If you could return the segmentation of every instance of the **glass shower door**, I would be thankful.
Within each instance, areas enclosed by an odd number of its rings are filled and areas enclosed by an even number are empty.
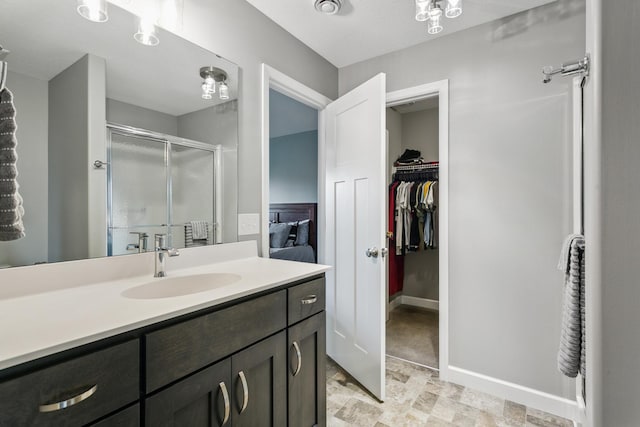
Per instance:
[[[171,172],[171,238],[170,242],[173,247],[180,248],[214,244],[216,240],[215,233],[215,152],[210,149],[204,149],[172,143],[170,156]],[[195,234],[191,222],[197,222],[196,229],[200,226],[201,235]]]
[[[108,219],[108,256],[142,252],[145,248],[140,248],[138,235],[132,233],[147,233],[147,250],[154,250],[154,234],[159,233],[168,233],[169,216],[168,209],[169,195],[167,171],[167,145],[165,141],[145,137],[125,135],[110,129],[110,171],[108,181],[109,212]]]

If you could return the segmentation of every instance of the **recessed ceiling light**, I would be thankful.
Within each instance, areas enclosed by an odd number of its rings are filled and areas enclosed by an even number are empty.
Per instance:
[[[342,0],[315,0],[315,9],[320,12],[326,14],[332,15],[337,13],[341,8],[342,4]]]

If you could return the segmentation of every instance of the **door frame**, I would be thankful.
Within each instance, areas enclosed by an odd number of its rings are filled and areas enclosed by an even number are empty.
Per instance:
[[[449,354],[449,79],[434,82],[394,91],[387,92],[386,107],[390,107],[437,96],[439,97],[439,181],[438,185],[439,195],[439,272],[439,377],[444,381],[448,380]]]
[[[269,183],[270,179],[269,160],[269,117],[270,113],[269,108],[270,102],[269,89],[273,89],[303,104],[318,110],[318,197],[317,246],[316,250],[318,262],[322,264],[323,260],[325,216],[324,204],[325,188],[325,158],[324,109],[332,100],[289,76],[262,62],[261,67],[261,147],[262,165],[261,220],[260,231],[261,229],[260,245],[262,257],[269,258]]]

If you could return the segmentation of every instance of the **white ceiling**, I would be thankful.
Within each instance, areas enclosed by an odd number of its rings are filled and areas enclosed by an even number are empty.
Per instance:
[[[12,52],[6,58],[10,71],[47,81],[54,77],[86,54],[91,53],[106,60],[107,97],[176,116],[203,109],[222,102],[216,95],[211,101],[201,100],[201,87],[202,79],[199,75],[199,67],[212,65],[226,70],[228,74],[231,99],[237,98],[237,66],[214,54],[167,31],[159,30],[160,45],[152,47],[143,46],[133,39],[136,22],[136,16],[109,3],[109,20],[104,23],[92,23],[82,18],[76,11],[77,0],[0,0],[0,45]]]
[[[443,18],[444,31],[434,36],[427,34],[425,22],[416,22],[414,0],[344,0],[342,11],[335,15],[325,15],[317,12],[314,7],[314,0],[246,0],[251,4],[290,33],[326,59],[338,68],[401,49],[501,18],[535,7],[555,1],[556,0],[463,0],[463,14],[456,19]]]

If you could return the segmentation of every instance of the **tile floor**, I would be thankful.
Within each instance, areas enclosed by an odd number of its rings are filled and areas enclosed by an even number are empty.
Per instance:
[[[438,364],[439,344],[439,321],[438,312],[406,305],[400,305],[392,310],[386,326],[386,332],[387,354],[406,360],[427,366],[437,368]]]
[[[386,389],[387,399],[384,403],[380,403],[363,390],[355,381],[329,358],[327,366],[327,426],[391,427],[413,426],[472,426],[476,427],[495,426],[558,427],[573,427],[573,422],[519,404],[457,385],[440,381],[437,372],[414,364],[387,357],[386,376]]]

